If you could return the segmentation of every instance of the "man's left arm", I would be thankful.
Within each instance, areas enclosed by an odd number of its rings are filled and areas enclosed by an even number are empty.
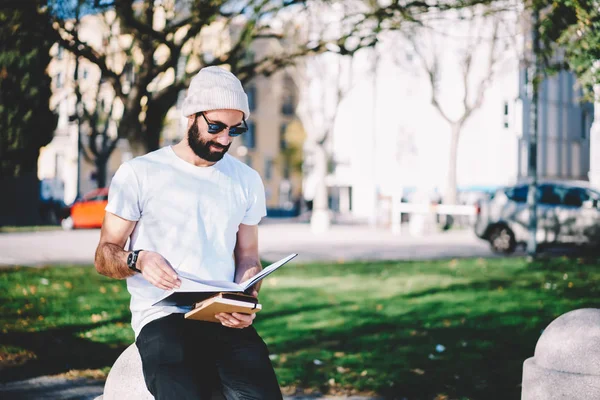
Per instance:
[[[259,273],[262,269],[258,252],[258,225],[250,225],[240,224],[237,236],[237,240],[234,252],[234,256],[236,268],[235,277],[235,282],[239,283],[243,282]],[[215,316],[219,319],[224,326],[235,328],[244,328],[250,326],[255,318],[255,313],[250,315],[237,313],[220,313]],[[260,282],[252,288],[252,295],[257,298],[260,288]]]

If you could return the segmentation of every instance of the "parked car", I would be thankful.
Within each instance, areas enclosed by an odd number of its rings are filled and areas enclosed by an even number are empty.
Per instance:
[[[99,188],[88,193],[82,198],[77,200],[68,208],[68,212],[62,220],[61,225],[63,229],[68,230],[78,228],[97,228],[101,227],[105,212],[105,208],[108,202],[108,188]]]
[[[536,236],[538,244],[557,245],[573,245],[592,246],[600,244],[600,192],[592,188],[585,182],[539,182],[537,190],[537,232]],[[479,202],[477,208],[477,214],[474,229],[477,236],[490,242],[492,250],[497,253],[508,254],[514,252],[518,245],[527,243],[529,236],[529,208],[527,203],[528,183],[523,183],[515,186],[500,188],[488,198]]]

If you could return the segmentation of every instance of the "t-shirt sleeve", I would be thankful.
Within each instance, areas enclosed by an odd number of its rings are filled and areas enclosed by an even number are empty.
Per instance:
[[[124,163],[119,167],[112,180],[109,188],[108,203],[105,210],[127,220],[134,221],[138,221],[141,215],[140,198],[140,188],[138,179],[132,166],[128,163]]]
[[[250,178],[248,201],[245,215],[242,221],[242,224],[249,225],[257,225],[264,216],[266,216],[266,203],[264,186],[262,180],[257,172],[254,171]]]

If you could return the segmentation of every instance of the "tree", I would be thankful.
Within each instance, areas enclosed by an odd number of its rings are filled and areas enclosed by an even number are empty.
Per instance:
[[[462,130],[471,117],[483,104],[486,91],[493,79],[505,48],[502,44],[498,34],[502,23],[500,14],[486,7],[483,11],[476,7],[465,10],[459,15],[437,21],[431,26],[416,26],[409,35],[409,39],[421,69],[426,75],[431,91],[431,104],[437,112],[449,124],[451,139],[449,153],[446,190],[444,201],[449,204],[457,204],[457,170],[458,148]],[[446,103],[442,100],[440,83],[450,64],[448,57],[452,60],[456,56],[459,61],[459,97],[446,98]],[[480,57],[486,59],[483,68],[474,68]],[[453,39],[453,35],[462,37],[460,41]],[[453,107],[458,103],[461,107]]]
[[[546,72],[552,73],[560,69],[568,69],[576,74],[582,87],[589,98],[592,98],[592,86],[600,81],[600,68],[598,68],[598,60],[600,60],[600,11],[597,1],[586,0],[580,1],[558,0],[548,4],[537,2],[530,3],[530,7],[540,9],[540,40],[545,44],[542,48],[545,61]]]
[[[267,56],[259,60],[252,60],[248,51],[252,42],[261,38],[281,38],[268,23],[277,13],[295,6],[301,7],[302,0],[233,2],[206,0],[185,1],[175,0],[158,2],[151,0],[138,1],[126,0],[112,2],[93,0],[79,0],[84,14],[103,13],[106,27],[104,42],[109,42],[109,46],[99,46],[83,38],[73,24],[73,1],[53,0],[54,24],[61,45],[76,56],[87,60],[99,68],[104,82],[110,85],[121,110],[118,116],[118,138],[126,138],[142,152],[156,149],[159,144],[160,135],[167,112],[174,104],[193,76],[203,67],[211,65],[227,65],[244,83],[257,74],[269,74],[292,63],[295,57],[320,50],[324,44],[318,42],[309,48],[297,46],[291,47],[288,53]],[[214,36],[219,36],[223,43],[218,43]],[[214,30],[219,24],[223,31]]]
[[[49,50],[53,43],[47,12],[41,9],[38,2],[25,2],[18,7],[0,8],[0,177],[18,177],[37,173],[37,162],[40,148],[51,141],[58,118],[49,108],[51,78],[47,75],[46,69],[50,61]]]

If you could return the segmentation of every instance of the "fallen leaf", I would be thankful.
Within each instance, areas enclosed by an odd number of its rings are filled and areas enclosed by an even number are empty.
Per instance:
[[[418,375],[422,375],[426,372],[423,370],[418,368],[417,369],[413,369],[410,371]]]
[[[92,314],[91,319],[93,323],[94,323],[98,322],[102,320],[102,316],[98,314]]]
[[[366,376],[368,374],[367,370],[363,370],[360,375],[362,376]]]
[[[452,324],[450,320],[446,319],[443,321],[443,325],[446,327],[450,327]]]
[[[351,370],[349,368],[345,368],[341,366],[339,366],[336,368],[337,372],[342,374],[346,373]]]
[[[102,285],[99,289],[100,293],[105,294],[107,291],[105,287],[103,286]]]
[[[73,287],[71,282],[67,281],[65,281],[64,284],[65,288],[70,289]]]
[[[120,292],[120,288],[118,286],[114,285],[111,288],[113,292],[113,293],[117,293]]]
[[[378,304],[376,307],[376,308],[377,311],[381,311],[383,309],[383,305],[382,304]]]
[[[338,358],[341,357],[345,356],[345,353],[343,352],[336,352],[335,351],[334,356]]]

